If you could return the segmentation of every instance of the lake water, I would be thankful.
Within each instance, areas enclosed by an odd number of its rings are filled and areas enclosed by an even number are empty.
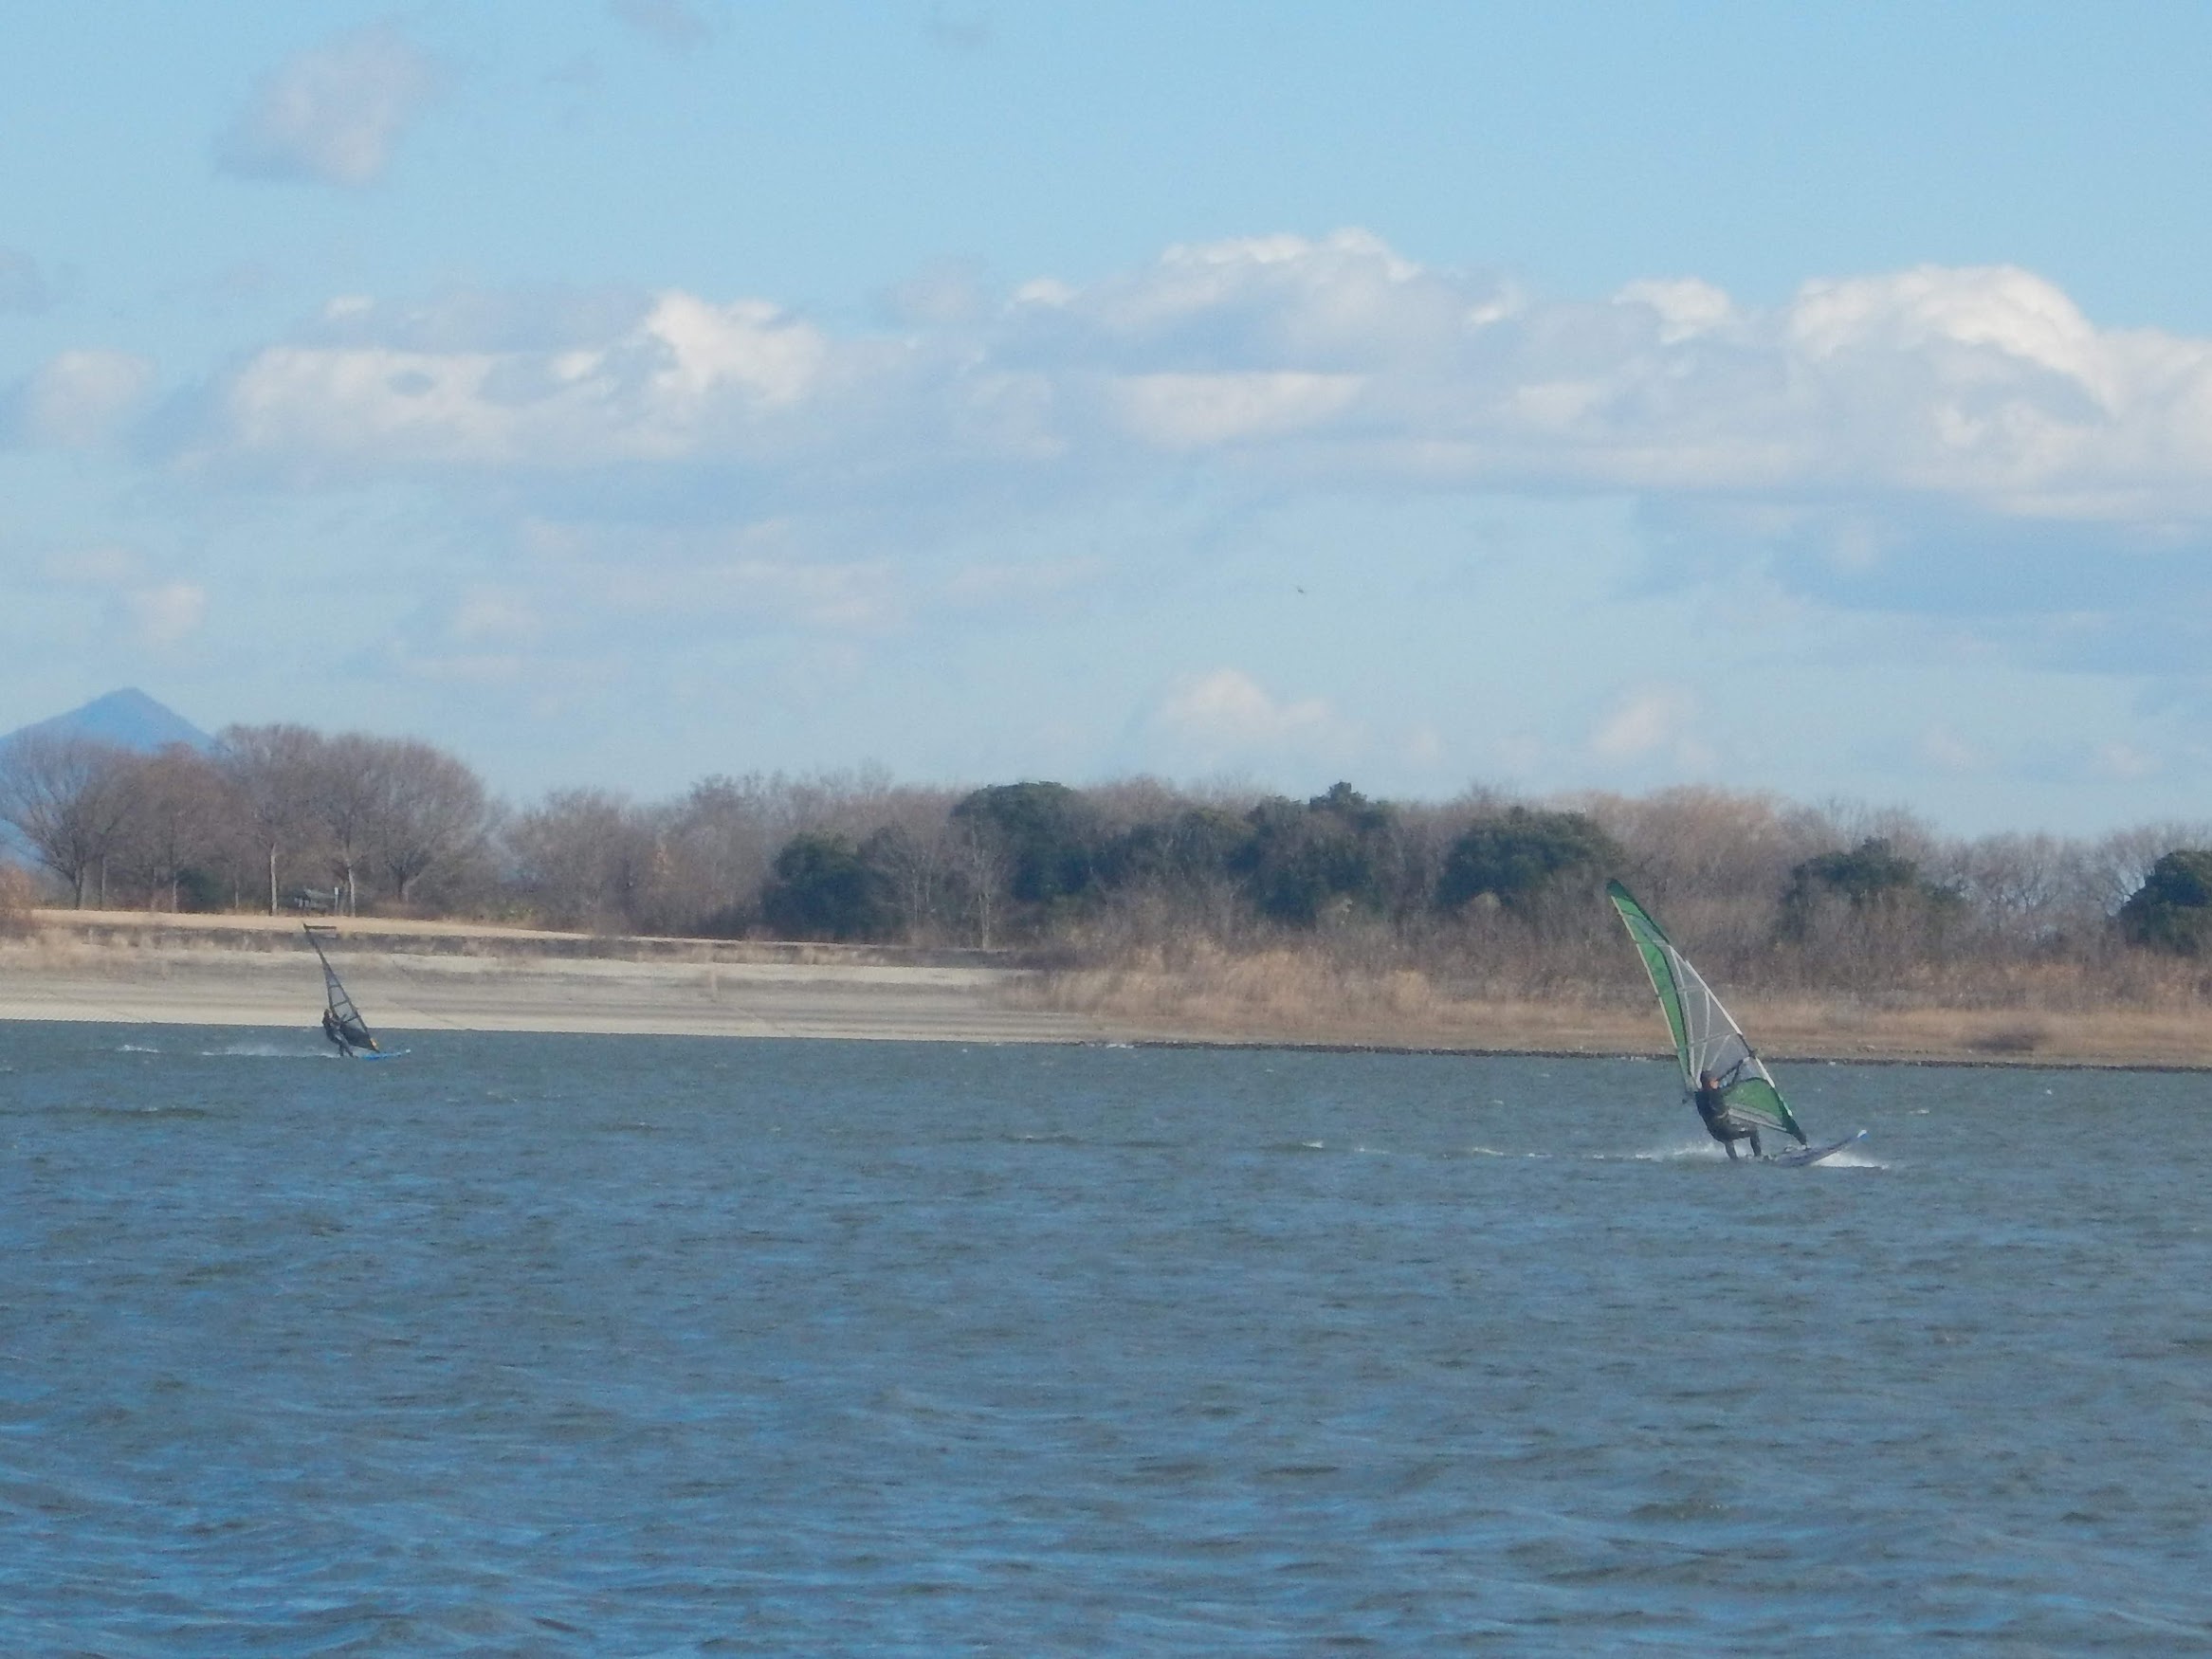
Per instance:
[[[1801,1066],[1782,1077],[1814,1133],[1871,1128],[1863,1152],[1808,1171],[1727,1165],[1658,1063],[432,1034],[387,1065],[325,1059],[311,1033],[0,1025],[0,1652],[14,1654],[1041,1654],[2146,1652],[2212,1650],[2212,1078]]]

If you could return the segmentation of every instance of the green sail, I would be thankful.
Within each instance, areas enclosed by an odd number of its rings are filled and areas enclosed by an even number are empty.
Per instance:
[[[1606,889],[1642,959],[1669,1026],[1686,1086],[1693,1090],[1701,1074],[1709,1071],[1721,1080],[1723,1099],[1728,1111],[1738,1118],[1781,1130],[1801,1142],[1806,1139],[1776,1084],[1728,1011],[1693,967],[1622,884],[1614,880]]]

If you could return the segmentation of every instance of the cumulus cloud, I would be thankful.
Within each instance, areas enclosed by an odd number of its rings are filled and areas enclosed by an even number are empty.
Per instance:
[[[2161,764],[2158,757],[2131,744],[2121,741],[2111,741],[2096,746],[2091,759],[2091,770],[2101,778],[2125,782],[2135,782],[2158,773]]]
[[[1989,757],[1979,747],[1963,738],[1948,727],[1939,724],[1923,731],[1916,747],[1918,759],[1924,765],[1941,772],[1964,773],[1984,770],[1990,765]]]
[[[818,330],[763,301],[712,302],[670,292],[647,301],[617,330],[589,340],[531,343],[455,337],[443,319],[409,318],[392,326],[363,301],[338,301],[325,317],[339,337],[265,349],[218,390],[212,438],[233,459],[265,459],[314,467],[367,469],[394,466],[567,468],[739,459],[754,446],[787,442],[774,422],[814,397],[840,369],[839,353]],[[792,440],[808,436],[795,420]]]
[[[744,463],[767,449],[833,467],[932,466],[956,450],[1008,462],[1118,465],[1146,457],[1208,459],[1295,476],[1547,490],[1565,488],[1796,507],[1849,495],[1929,500],[2014,518],[2093,523],[2212,520],[2212,343],[2148,331],[2099,330],[2044,279],[2011,268],[1934,269],[1809,283],[1784,306],[1751,311],[1695,280],[1636,283],[1599,304],[1538,300],[1484,274],[1421,267],[1362,231],[1174,247],[1146,267],[1084,286],[1039,279],[996,298],[964,287],[959,304],[905,305],[890,332],[832,333],[762,300],[669,292],[602,305],[598,326],[559,342],[518,342],[496,318],[498,297],[479,297],[472,334],[454,305],[435,338],[403,307],[366,305],[345,333],[270,345],[219,387],[210,447],[231,454],[379,465],[586,467],[653,460],[687,465]]]
[[[1810,282],[1782,305],[1749,307],[1693,277],[1653,278],[1592,302],[1545,298],[1487,272],[1423,266],[1362,230],[1177,246],[1140,267],[1079,284],[1041,276],[998,290],[970,271],[903,291],[876,328],[834,327],[757,297],[632,291],[449,293],[420,301],[348,296],[165,411],[162,437],[185,465],[272,483],[430,476],[514,514],[561,518],[593,500],[613,516],[738,529],[784,515],[820,524],[859,509],[892,526],[956,497],[991,507],[1097,501],[1200,475],[1261,499],[1307,490],[1426,489],[1595,497],[1636,504],[1665,578],[1719,579],[1755,571],[1788,592],[1838,608],[2018,622],[2022,654],[2081,662],[2193,603],[2212,539],[2212,340],[2098,326],[2048,281],[2015,267],[1931,268]],[[780,592],[787,614],[868,618],[869,605],[778,584],[769,568],[866,564],[885,549],[828,535],[722,588],[725,594]],[[1618,755],[1651,717],[1620,709],[1591,740]],[[90,414],[15,421],[18,431],[97,428]],[[2166,626],[2169,666],[2199,644]]]
[[[217,143],[217,161],[227,171],[247,177],[363,188],[382,177],[403,130],[434,97],[440,81],[436,64],[394,27],[386,25],[345,35],[293,56],[261,82],[249,101]]]
[[[487,641],[525,641],[537,638],[544,628],[537,603],[526,591],[508,585],[479,583],[465,590],[455,600],[448,621],[448,632],[455,641],[473,644]]]
[[[108,350],[74,350],[56,355],[10,392],[5,400],[4,428],[15,443],[60,447],[88,447],[109,441],[141,407],[154,385],[155,366],[142,356]]]
[[[1697,734],[1698,700],[1686,686],[1658,684],[1635,687],[1621,694],[1598,723],[1589,739],[1592,753],[1600,759],[1615,762],[1667,761],[1692,771],[1711,766],[1714,755]]]
[[[1658,318],[1660,342],[1669,346],[1714,331],[1737,319],[1734,304],[1725,291],[1696,279],[1643,280],[1626,284],[1614,298],[1618,305],[1643,307]]]
[[[206,592],[196,585],[179,580],[128,591],[119,595],[121,607],[139,641],[153,647],[177,644],[200,629],[207,615],[208,602]]]
[[[175,646],[200,629],[207,616],[210,602],[203,587],[179,579],[163,580],[149,572],[148,560],[137,550],[113,543],[50,552],[39,561],[39,574],[49,587],[101,596],[109,625],[146,647]]]
[[[1197,450],[1311,429],[1344,409],[1357,396],[1362,383],[1355,375],[1271,373],[1158,374],[1124,376],[1111,389],[1124,426],[1137,438],[1164,449]]]
[[[1244,763],[1289,758],[1344,759],[1359,746],[1360,731],[1321,699],[1280,700],[1250,676],[1232,666],[1177,679],[1157,701],[1143,722],[1154,743],[1202,770]]]

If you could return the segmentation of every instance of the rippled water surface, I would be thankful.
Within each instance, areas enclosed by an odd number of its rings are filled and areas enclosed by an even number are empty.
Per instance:
[[[2212,1648],[2212,1080],[2178,1076],[1804,1066],[1784,1075],[1813,1130],[1873,1129],[1862,1153],[1807,1172],[1726,1165],[1658,1064],[443,1034],[381,1066],[324,1059],[308,1034],[0,1025],[0,1651],[11,1654],[1132,1654],[2184,1651]]]

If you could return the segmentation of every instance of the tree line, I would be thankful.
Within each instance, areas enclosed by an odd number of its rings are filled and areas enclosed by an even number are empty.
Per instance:
[[[1093,959],[1201,940],[1232,948],[1293,939],[1516,994],[1617,975],[1621,956],[1600,886],[1622,877],[1716,975],[1765,983],[1905,989],[1964,975],[2013,986],[2057,966],[2125,985],[2137,958],[2189,962],[2212,955],[2212,826],[2158,824],[2084,840],[2042,835],[1942,836],[1910,814],[1688,787],[1641,797],[1592,794],[1535,804],[1477,789],[1447,803],[1374,800],[1344,782],[1309,799],[1131,779],[1083,789],[1039,780],[956,790],[899,785],[881,773],[704,778],[675,798],[645,803],[606,790],[559,790],[519,809],[497,801],[465,761],[426,742],[281,724],[229,727],[207,753],[179,745],[147,756],[75,737],[27,734],[0,750],[0,814],[53,899],[80,905],[466,917],[610,933],[1027,949]]]

